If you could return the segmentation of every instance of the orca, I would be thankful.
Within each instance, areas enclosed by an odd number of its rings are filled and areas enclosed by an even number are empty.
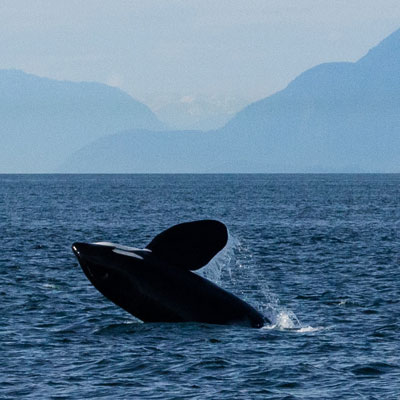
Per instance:
[[[226,325],[241,325],[259,328],[270,321],[254,308],[242,300],[194,272],[207,264],[226,245],[228,238],[227,227],[217,220],[201,220],[178,224],[160,233],[143,249],[106,242],[88,243],[73,243],[72,248],[86,276],[96,289],[107,298],[143,322],[195,322]]]

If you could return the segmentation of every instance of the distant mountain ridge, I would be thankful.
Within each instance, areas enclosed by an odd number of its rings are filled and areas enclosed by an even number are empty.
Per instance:
[[[96,139],[110,133],[128,129],[148,129],[157,130],[166,128],[147,107],[119,89],[95,82],[77,82],[59,81],[28,74],[18,70],[0,70],[0,137],[1,141],[0,152],[0,172],[45,172],[54,171],[56,166],[69,154]]]
[[[356,63],[332,63],[322,64],[306,71],[290,83],[286,89],[247,107],[239,113],[223,128],[222,133],[238,139],[237,146],[244,147],[244,138],[257,144],[252,157],[267,158],[274,163],[287,158],[300,169],[306,170],[314,165],[323,165],[329,169],[351,165],[357,165],[364,171],[400,171],[400,160],[398,151],[400,144],[400,29],[370,51]]]
[[[134,132],[119,134],[100,139],[71,156],[60,169],[66,172],[275,172],[400,172],[400,30],[397,30],[355,63],[343,62],[321,64],[304,72],[291,82],[284,90],[248,106],[241,111],[221,129],[205,133],[193,132],[189,135],[183,132],[157,133]],[[115,154],[115,158],[106,162],[107,149]]]
[[[103,84],[86,82],[78,83],[52,80],[38,77],[14,70],[0,70],[0,117],[2,121],[0,128],[0,172],[245,172],[400,172],[400,30],[397,30],[355,63],[343,62],[321,64],[302,73],[283,90],[248,106],[238,113],[222,128],[210,132],[190,131],[165,131],[165,127],[148,108],[120,90]]]
[[[82,172],[91,173],[117,173],[121,172],[152,173],[175,172],[184,173],[196,171],[206,172],[210,164],[210,156],[214,149],[208,144],[212,142],[212,134],[199,131],[163,131],[157,132],[145,130],[123,131],[116,134],[105,136],[82,148],[68,157],[58,171],[76,173]]]

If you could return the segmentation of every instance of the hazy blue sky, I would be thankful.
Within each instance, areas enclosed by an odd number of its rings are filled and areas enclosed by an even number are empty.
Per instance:
[[[356,60],[393,31],[400,27],[400,0],[394,0],[195,0],[103,0],[0,0],[0,68],[15,68],[43,76],[71,80],[94,80],[118,86],[142,101],[161,94],[177,94],[232,95],[252,99],[264,97],[283,87],[292,79],[307,68],[326,61]]]

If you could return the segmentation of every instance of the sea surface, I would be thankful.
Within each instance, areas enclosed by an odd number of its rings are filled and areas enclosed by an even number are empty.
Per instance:
[[[258,174],[254,175],[0,175],[0,399],[389,399],[400,399],[400,175],[301,175]],[[175,223],[206,218],[218,219],[226,224],[230,233],[229,244],[201,273],[246,300],[269,317],[273,323],[260,329],[190,323],[142,323],[103,297],[87,280],[70,249],[74,241],[109,241],[142,248],[157,234]]]

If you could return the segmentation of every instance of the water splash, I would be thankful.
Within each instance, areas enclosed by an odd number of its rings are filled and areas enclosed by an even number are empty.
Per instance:
[[[224,249],[205,267],[196,272],[203,277],[212,281],[237,295],[254,306],[272,322],[266,329],[291,330],[295,330],[299,332],[310,332],[320,329],[309,326],[303,326],[294,312],[282,306],[278,297],[270,288],[268,284],[265,280],[260,280],[251,251],[237,238],[230,233],[228,242]]]
[[[297,317],[294,313],[293,311],[281,309],[275,318],[274,324],[276,328],[281,329],[299,329],[301,326],[301,324]]]
[[[234,251],[236,244],[236,240],[230,235],[229,235],[227,244],[206,266],[199,270],[194,271],[199,275],[213,282],[218,285],[224,286],[224,282],[228,280],[229,282],[232,278],[232,274],[231,263],[235,256]]]

